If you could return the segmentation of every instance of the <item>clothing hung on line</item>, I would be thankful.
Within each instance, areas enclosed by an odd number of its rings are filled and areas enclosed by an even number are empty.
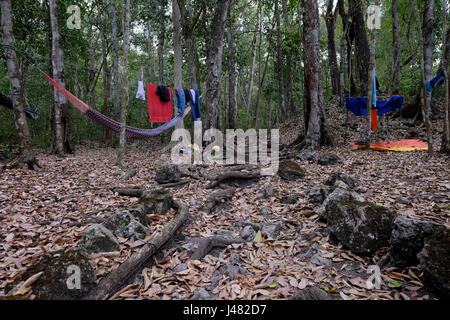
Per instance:
[[[185,94],[183,89],[175,89],[176,91],[177,100],[176,103],[178,113],[183,114],[186,107],[186,99]]]
[[[445,80],[445,75],[444,71],[440,71],[440,73],[434,78],[430,81],[426,83],[427,91],[431,92],[437,87],[443,84]]]
[[[153,123],[158,122],[169,122],[172,118],[173,114],[172,101],[172,89],[165,87],[167,90],[167,95],[164,88],[159,88],[163,86],[159,86],[151,84],[147,84],[147,93],[148,105],[149,121]],[[167,96],[169,101],[162,101],[162,99],[166,100]]]
[[[156,95],[159,96],[159,97],[162,102],[168,102],[172,100],[172,89],[162,85],[158,85],[160,86],[157,86]]]
[[[201,119],[200,100],[199,89],[191,89],[190,91],[189,89],[190,103],[190,104],[192,108],[192,120],[195,121],[199,120]]]
[[[144,101],[146,100],[145,95],[146,95],[145,92],[144,85],[143,81],[139,81],[138,84],[138,89],[136,95],[136,99],[139,99]]]

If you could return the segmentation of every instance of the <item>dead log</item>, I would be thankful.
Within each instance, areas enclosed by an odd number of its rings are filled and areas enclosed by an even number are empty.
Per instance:
[[[110,191],[117,192],[120,196],[135,197],[140,197],[143,193],[144,189],[127,189],[117,188]]]
[[[204,258],[213,248],[217,247],[224,248],[233,244],[246,242],[241,238],[226,238],[218,236],[213,236],[203,239],[198,246],[198,247],[191,256],[191,260],[200,260]]]
[[[180,202],[175,201],[174,205],[178,210],[177,215],[149,242],[142,247],[139,251],[135,253],[116,269],[112,271],[109,275],[100,282],[90,297],[90,299],[99,300],[103,300],[107,299],[113,295],[115,291],[119,290],[121,286],[123,286],[126,280],[134,273],[153,255],[166,243],[173,237],[175,233],[183,224],[187,220],[189,212],[188,208]]]
[[[210,183],[210,184],[206,186],[206,189],[210,189],[215,187],[221,183],[226,180],[233,179],[242,179],[249,180],[257,178],[261,178],[261,175],[259,171],[255,172],[230,171],[222,173],[214,179],[216,180]]]

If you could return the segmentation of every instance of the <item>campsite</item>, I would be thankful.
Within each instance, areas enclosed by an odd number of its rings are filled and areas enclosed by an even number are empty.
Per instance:
[[[446,0],[0,0],[0,300],[188,300],[178,314],[221,314],[217,306],[196,304],[200,300],[252,301],[247,310],[262,312],[261,301],[274,300],[448,300],[450,296],[450,119],[449,110],[450,2]],[[230,305],[231,316],[243,311]]]

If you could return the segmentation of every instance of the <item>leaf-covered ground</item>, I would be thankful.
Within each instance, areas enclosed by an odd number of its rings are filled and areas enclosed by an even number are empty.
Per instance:
[[[319,223],[313,207],[308,203],[308,192],[314,186],[321,186],[331,173],[340,172],[357,177],[365,190],[367,200],[389,207],[400,215],[429,220],[450,226],[450,172],[449,159],[441,155],[428,156],[426,152],[399,153],[355,151],[346,143],[351,139],[358,140],[358,131],[348,127],[341,127],[342,119],[329,122],[337,146],[321,149],[318,154],[332,151],[344,161],[336,166],[321,166],[314,162],[298,162],[307,172],[306,178],[297,182],[285,182],[276,177],[266,177],[245,188],[238,188],[228,208],[216,213],[208,214],[200,210],[211,190],[204,189],[208,181],[192,179],[189,184],[171,189],[175,197],[189,206],[192,219],[183,229],[182,235],[171,248],[165,249],[153,265],[144,269],[135,281],[116,294],[113,298],[136,299],[189,299],[200,289],[207,289],[213,299],[283,299],[292,296],[297,290],[310,286],[317,286],[331,293],[338,299],[430,299],[435,298],[424,285],[420,266],[411,266],[405,269],[387,268],[382,269],[384,284],[381,290],[367,290],[366,283],[368,266],[376,264],[387,250],[381,250],[369,258],[356,256],[331,239],[323,223]],[[74,247],[85,229],[92,223],[102,223],[114,209],[127,206],[136,202],[137,198],[120,197],[108,189],[119,177],[121,169],[115,166],[116,150],[97,146],[79,146],[75,154],[61,158],[39,150],[38,158],[42,168],[36,171],[6,170],[0,173],[0,295],[5,295],[4,288],[46,252]],[[242,222],[261,223],[266,222],[281,223],[281,232],[278,238],[232,245],[198,261],[190,260],[185,248],[188,239],[206,237],[218,234],[239,235]],[[152,142],[144,147],[131,147],[126,158],[127,165],[138,164],[138,174],[121,186],[148,187],[155,184],[153,166],[160,154],[160,145]],[[120,252],[92,255],[91,259],[99,280],[125,260],[145,242],[120,239]],[[280,204],[280,195],[257,200],[261,187],[269,182],[281,192],[300,194],[296,204]],[[215,271],[229,263],[230,256],[240,268],[234,280],[213,278]],[[152,215],[151,230],[161,229],[172,217],[173,212],[163,217]],[[281,131],[287,140],[299,130],[293,126]],[[393,201],[400,195],[412,201],[407,206]],[[312,261],[308,250],[319,253],[323,261]],[[404,136],[406,129],[398,129],[393,135]],[[392,127],[405,125],[398,121],[389,123]],[[263,216],[260,210],[264,207],[268,208]],[[26,297],[33,298],[33,293],[29,292]],[[212,281],[218,284],[211,290]]]

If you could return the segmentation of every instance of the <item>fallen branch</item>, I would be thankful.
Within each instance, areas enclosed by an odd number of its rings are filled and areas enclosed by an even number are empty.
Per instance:
[[[203,210],[208,213],[210,213],[216,205],[220,203],[225,200],[231,199],[232,198],[234,193],[234,189],[230,188],[229,189],[221,190],[209,195],[203,207]]]
[[[111,272],[108,276],[99,283],[97,287],[91,295],[89,299],[102,300],[107,299],[113,295],[115,291],[119,289],[130,276],[134,273],[153,255],[168,241],[172,238],[175,233],[182,225],[188,217],[189,210],[185,205],[175,200],[174,205],[178,210],[178,214],[164,227],[162,231],[158,234],[149,242],[144,245],[139,251],[135,253],[117,268]]]
[[[213,237],[206,238],[200,242],[200,243],[198,247],[191,257],[191,260],[200,260],[204,258],[214,247],[219,247],[224,248],[230,245],[238,243],[242,243],[246,241],[241,238],[239,238],[231,239],[217,236],[213,236]]]
[[[114,190],[117,186],[125,182],[136,175],[137,173],[138,166],[136,165],[131,166],[126,172],[123,172],[120,178],[110,186],[110,190]]]

